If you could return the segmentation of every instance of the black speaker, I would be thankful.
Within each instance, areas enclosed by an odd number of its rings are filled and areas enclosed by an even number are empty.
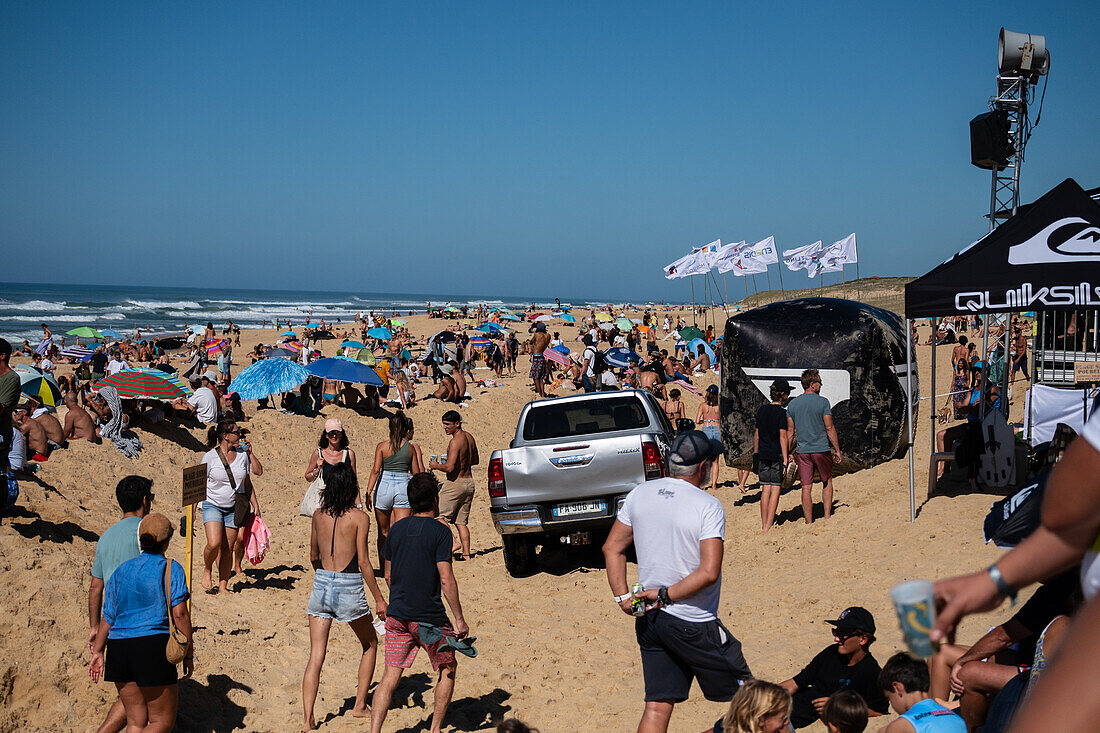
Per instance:
[[[999,109],[976,116],[970,122],[972,164],[977,167],[989,170],[1003,168],[1015,152],[1008,140],[1009,126],[1007,112]]]

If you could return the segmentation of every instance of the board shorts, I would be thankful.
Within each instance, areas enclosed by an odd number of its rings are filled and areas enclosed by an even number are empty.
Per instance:
[[[208,500],[202,502],[201,506],[203,523],[215,522],[223,524],[225,528],[234,529],[238,528],[235,521],[235,507],[224,508],[214,504]]]
[[[784,473],[784,465],[781,460],[766,460],[760,459],[758,465],[758,470],[759,484],[778,486],[782,484]]]
[[[752,676],[743,655],[740,642],[717,620],[702,622],[691,622],[680,619],[663,610],[651,610],[636,620],[636,636],[640,647],[645,691],[645,702],[669,700],[680,702],[687,699],[693,678],[697,680],[705,698],[713,702],[726,702],[731,700],[742,681]]]
[[[176,684],[178,679],[176,666],[168,662],[166,656],[166,647],[169,635],[163,633],[146,636],[121,639],[108,638],[105,651],[104,679],[109,682],[123,684],[132,682],[141,687],[168,686]]]
[[[547,369],[544,354],[536,354],[532,356],[532,360],[530,372],[530,376],[532,379],[537,381],[546,379],[547,373]]]
[[[315,572],[313,587],[307,605],[307,615],[343,622],[349,622],[370,614],[371,610],[366,600],[361,572],[336,572],[317,568]]]
[[[382,471],[377,488],[375,490],[373,503],[375,508],[388,511],[394,508],[411,508],[409,502],[407,494],[407,486],[410,479],[409,474],[405,473],[389,471]]]
[[[455,654],[453,650],[439,650],[446,636],[454,636],[453,628],[448,624],[441,625],[442,637],[434,644],[426,645],[421,642],[418,634],[419,626],[416,622],[397,619],[388,615],[385,621],[385,662],[386,666],[408,669],[413,663],[419,648],[425,649],[434,670],[438,670],[441,666],[455,663]]]
[[[454,481],[443,481],[439,494],[439,517],[446,519],[447,523],[467,526],[475,490],[474,479],[470,478],[459,478]]]
[[[818,452],[814,453],[795,453],[795,460],[798,470],[799,479],[803,488],[807,489],[811,487],[815,468],[823,484],[828,482],[832,477],[833,457],[831,452]]]

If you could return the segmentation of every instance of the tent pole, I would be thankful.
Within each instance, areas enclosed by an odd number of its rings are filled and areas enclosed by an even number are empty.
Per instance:
[[[936,351],[938,342],[937,335],[937,317],[930,318],[932,329],[932,341],[931,382],[930,395],[931,393],[930,424],[931,454],[936,452],[936,409],[937,403],[936,368]]]
[[[1009,413],[1009,396],[1011,367],[1009,351],[1009,345],[1011,336],[1012,314],[1008,314],[1006,328],[1004,336],[1003,370],[1002,381],[1003,386],[1001,393],[1002,411],[1007,422]]]
[[[724,304],[728,303],[728,290],[726,277],[726,273],[722,273],[723,275],[723,300]]]
[[[915,499],[913,453],[914,447],[914,432],[912,402],[912,354],[913,344],[911,322],[907,317],[906,322],[907,346],[906,345],[907,371],[906,387],[907,391],[906,401],[907,405],[907,428],[909,448],[908,453],[909,488],[910,508],[910,522],[915,521]]]
[[[986,414],[987,397],[988,387],[988,374],[989,362],[988,341],[989,333],[992,323],[992,314],[987,314],[985,319],[983,333],[983,348],[981,357],[982,369],[980,387],[981,402],[980,407],[980,419],[984,421]]]

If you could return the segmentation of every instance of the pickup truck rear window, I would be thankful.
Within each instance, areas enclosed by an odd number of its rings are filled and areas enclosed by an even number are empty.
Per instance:
[[[553,403],[532,408],[527,414],[524,422],[523,433],[524,440],[537,440],[624,430],[641,429],[649,426],[649,420],[643,405],[634,396],[622,396],[595,400]]]

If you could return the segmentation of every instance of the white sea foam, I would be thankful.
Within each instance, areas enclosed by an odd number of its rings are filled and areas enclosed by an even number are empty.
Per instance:
[[[32,300],[19,303],[0,303],[0,309],[20,311],[51,312],[61,312],[70,309],[64,301],[58,302],[50,302],[39,300]]]
[[[197,309],[201,308],[200,303],[193,301],[166,301],[150,300],[146,301],[140,300],[128,299],[124,302],[147,310],[157,310],[170,308],[177,309],[181,309],[185,308],[192,309]]]

